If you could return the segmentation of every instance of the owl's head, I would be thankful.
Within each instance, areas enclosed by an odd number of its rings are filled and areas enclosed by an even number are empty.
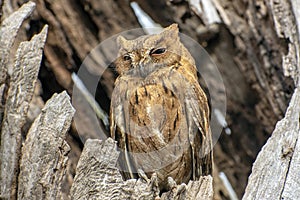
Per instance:
[[[121,36],[117,37],[117,43],[119,48],[119,52],[118,57],[116,61],[116,69],[119,74],[123,74],[132,71],[138,72],[138,74],[144,77],[148,75],[157,69],[163,67],[169,67],[179,62],[182,54],[185,49],[181,43],[178,34],[179,32],[177,24],[173,24],[168,27],[164,29],[161,33],[157,34],[142,36],[137,38],[133,40],[128,40]]]

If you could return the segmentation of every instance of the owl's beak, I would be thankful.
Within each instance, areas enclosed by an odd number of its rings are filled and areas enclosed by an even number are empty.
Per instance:
[[[139,62],[139,66],[142,67],[144,67],[146,59],[147,58],[141,58]]]

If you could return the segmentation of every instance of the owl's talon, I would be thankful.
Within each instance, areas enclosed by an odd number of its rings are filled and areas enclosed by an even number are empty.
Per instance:
[[[178,196],[185,193],[187,191],[187,187],[185,183],[182,183],[182,184],[178,186],[176,191],[175,196]]]
[[[171,196],[175,199],[179,198],[180,199],[185,199],[185,195],[187,190],[187,187],[185,183],[180,184],[182,185],[177,185],[173,178],[172,177],[168,177],[168,184],[170,191]]]
[[[170,189],[171,190],[175,189],[177,186],[177,185],[173,178],[172,177],[168,177],[168,185]]]
[[[150,184],[151,184],[151,188],[154,193],[155,197],[155,200],[159,200],[160,199],[159,194],[160,192],[158,184],[158,178],[156,173],[153,173],[151,177]]]
[[[158,178],[156,173],[153,173],[151,177],[151,178],[150,182],[152,187],[157,187],[158,189]]]
[[[137,172],[138,172],[138,176],[143,180],[148,183],[150,182],[150,181],[146,174],[145,173],[142,169],[138,169]]]
[[[146,174],[142,169],[138,169],[137,171],[138,175],[141,180],[141,181],[145,181],[147,183],[148,187],[153,193],[154,200],[160,200],[159,194],[160,192],[158,184],[158,180],[157,175],[158,174],[154,173],[151,175],[151,179],[148,178]]]

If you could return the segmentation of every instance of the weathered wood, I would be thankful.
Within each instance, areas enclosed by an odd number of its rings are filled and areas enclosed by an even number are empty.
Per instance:
[[[204,176],[206,177],[201,177],[199,181],[190,181],[187,186],[187,195],[186,199],[191,200],[197,199],[202,200],[208,200],[213,198],[213,178],[210,176]]]
[[[7,65],[9,58],[9,54],[14,41],[17,35],[19,29],[24,20],[32,13],[35,7],[35,3],[29,1],[29,2],[25,4],[18,10],[9,16],[9,17],[5,18],[0,27],[0,53],[1,57],[0,62],[0,84],[3,84],[7,76]]]
[[[13,13],[14,11],[13,4],[12,6],[13,2],[10,0],[3,0],[3,6],[2,8],[3,16],[6,17]]]
[[[134,187],[137,181],[135,180],[131,180],[124,182],[121,175],[118,170],[117,165],[117,161],[119,154],[116,150],[116,145],[115,141],[110,138],[103,142],[99,140],[94,140],[88,139],[85,144],[85,148],[84,148],[76,169],[76,174],[71,190],[71,198],[74,199],[130,199],[131,196],[133,196]],[[136,189],[145,188],[145,184],[140,180],[141,187]],[[149,192],[146,196],[150,197],[154,195]]]
[[[63,177],[65,173],[68,158],[67,156],[70,149],[69,145],[65,141],[67,132],[70,127],[73,116],[75,111],[70,102],[70,98],[66,92],[61,92],[63,93],[53,95],[53,97],[49,100],[47,102],[40,115],[36,119],[32,125],[27,135],[27,137],[22,149],[22,157],[20,163],[20,172],[18,182],[18,199],[62,199],[62,193],[61,189]]]
[[[300,92],[299,88],[296,88],[284,118],[278,122],[274,131],[271,137],[258,155],[252,169],[252,173],[249,178],[249,180],[243,199],[247,200],[248,199],[299,199],[300,195],[300,184],[299,180],[300,176],[299,171],[300,159],[299,153],[300,133],[300,124],[299,120],[300,114]]]
[[[298,132],[298,135],[297,140],[294,149],[290,149],[293,150],[295,150],[290,152],[292,155],[289,168],[288,170],[288,174],[287,174],[284,186],[284,188],[282,191],[282,199],[300,199],[300,192],[299,187],[300,189],[300,184],[299,180],[300,176],[299,172],[300,166],[300,131],[299,131]],[[298,126],[298,131],[299,130],[299,126],[299,123]]]
[[[239,1],[234,2],[214,0],[216,6],[224,22],[234,36],[236,48],[238,52],[234,58],[240,69],[243,73],[247,80],[255,90],[260,101],[255,106],[256,114],[260,119],[261,123],[265,126],[265,130],[271,134],[274,122],[282,117],[285,111],[288,97],[285,92],[289,90],[287,86],[292,87],[291,81],[283,75],[281,66],[282,62],[282,57],[286,52],[286,45],[289,45],[289,42],[280,42],[280,36],[278,36],[272,22],[272,18],[281,17],[276,13],[272,13],[274,9],[269,5],[273,4],[261,1],[250,1],[246,4]],[[290,21],[294,23],[294,17],[291,13],[291,7],[287,1],[276,1],[276,7],[280,11],[286,11],[280,15],[283,16],[282,20]],[[240,12],[236,7],[243,7],[244,11]],[[289,38],[288,35],[281,38]],[[290,30],[293,28],[288,26]]]
[[[275,129],[266,144],[258,155],[253,167],[243,199],[300,199],[300,184],[299,180],[300,176],[299,172],[300,160],[299,148],[300,130],[300,123],[299,119],[300,115],[300,101],[299,78],[300,62],[298,57],[299,53],[299,35],[297,32],[298,27],[293,25],[300,23],[298,22],[299,13],[295,4],[284,1],[274,1],[270,4],[273,14],[275,24],[276,32],[279,37],[288,38],[290,42],[288,48],[288,53],[283,58],[283,67],[285,74],[292,77],[296,86],[295,90],[284,118],[278,122]],[[291,10],[295,10],[294,14]]]
[[[296,86],[299,81],[299,72],[300,60],[297,55],[299,55],[300,50],[299,44],[300,36],[296,33],[300,27],[294,25],[299,23],[299,19],[300,15],[297,9],[299,5],[292,3],[295,1],[289,1],[291,2],[285,1],[273,0],[270,4],[271,11],[272,11],[275,28],[277,35],[281,38],[285,38],[289,39],[288,49],[288,53],[283,56],[283,61],[282,65],[285,76],[289,76],[293,78]],[[295,10],[295,12],[291,11]]]
[[[8,91],[4,115],[1,132],[1,161],[0,163],[1,167],[0,176],[1,198],[7,198],[9,197],[14,198],[16,191],[16,182],[21,144],[21,130],[24,125],[30,101],[31,101],[42,57],[42,53],[47,34],[48,27],[45,26],[41,33],[33,37],[30,41],[21,43],[17,51],[15,64],[10,82],[10,86]]]
[[[7,76],[8,64],[11,48],[14,42],[17,35],[17,33],[20,27],[23,22],[33,11],[35,7],[35,5],[33,2],[29,2],[25,4],[18,10],[5,19],[4,20],[1,24],[0,29],[0,122],[1,124],[4,110],[5,99],[4,98],[6,89],[6,85],[5,83]],[[1,0],[0,2],[0,21],[1,23],[2,5],[4,10],[4,6],[5,6]]]
[[[221,23],[221,20],[214,5],[213,4],[212,0],[188,0],[189,3],[191,8],[195,13],[197,15],[204,21],[204,24],[208,26],[208,25],[216,23]]]
[[[209,175],[207,176],[200,177],[200,181],[189,181],[188,185],[184,189],[184,191],[180,191],[180,186],[177,186],[168,192],[162,194],[161,200],[196,200],[194,199],[201,200],[209,200],[213,199],[213,178]]]
[[[71,198],[74,199],[155,199],[158,195],[159,192],[157,186],[155,175],[149,179],[147,177],[136,180],[134,179],[123,181],[120,173],[117,167],[117,161],[119,154],[116,149],[116,145],[115,141],[110,138],[104,141],[87,139],[85,146],[77,166],[75,179],[71,189]],[[212,199],[213,192],[212,189],[212,179],[211,175],[206,177],[202,177],[199,181],[191,181],[187,186],[186,191],[181,192],[176,189],[181,187],[175,185],[171,191],[162,195],[162,200],[193,199]]]
[[[118,155],[115,142],[111,139],[106,140],[104,143],[99,140],[93,140],[89,139],[85,142],[85,146],[82,153],[76,169],[76,175],[73,182],[70,194],[72,199],[93,199],[101,198],[106,199],[110,197],[113,199],[120,197],[121,190],[112,190],[108,188],[113,184],[119,187],[123,183],[122,178],[118,171],[116,166]],[[127,198],[129,196],[124,196]],[[110,192],[113,191],[114,193]]]
[[[298,0],[290,0],[293,13],[295,17],[296,24],[296,28],[298,33],[298,40],[300,40],[300,34],[299,36],[300,30],[300,1]]]

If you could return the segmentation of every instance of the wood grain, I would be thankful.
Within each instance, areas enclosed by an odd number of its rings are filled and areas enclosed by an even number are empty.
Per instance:
[[[68,154],[71,149],[65,140],[75,111],[71,104],[69,95],[65,91],[59,94],[55,94],[50,100],[48,100],[40,115],[36,118],[29,131],[22,149],[22,157],[20,163],[20,173],[18,179],[18,199],[60,199],[63,197],[61,187],[62,189],[62,180],[65,175],[68,158]]]
[[[1,132],[1,169],[0,174],[1,196],[4,198],[15,197],[16,193],[16,181],[18,173],[18,163],[19,163],[22,134],[22,128],[25,123],[28,107],[33,95],[35,83],[37,79],[39,69],[42,56],[43,49],[46,39],[48,27],[45,26],[41,33],[33,37],[30,41],[21,43],[16,54],[16,59],[14,67],[14,72],[12,75],[6,101],[5,109]]]

